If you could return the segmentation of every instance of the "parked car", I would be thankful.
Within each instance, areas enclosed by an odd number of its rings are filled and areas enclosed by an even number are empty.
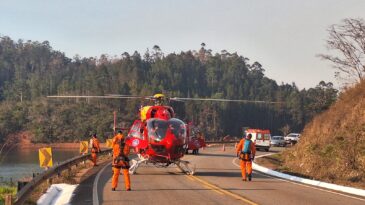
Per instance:
[[[272,136],[271,139],[271,143],[270,141],[271,146],[280,146],[285,147],[286,145],[286,143],[283,136]]]
[[[298,133],[291,133],[286,136],[284,138],[287,144],[293,144],[297,143],[300,138],[300,134]]]

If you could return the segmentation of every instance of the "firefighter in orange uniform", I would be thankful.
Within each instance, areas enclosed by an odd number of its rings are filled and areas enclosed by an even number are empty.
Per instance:
[[[100,147],[100,143],[98,139],[97,140],[97,135],[95,134],[92,135],[91,144],[90,142],[91,146],[91,153],[92,161],[94,166],[97,166],[97,152],[98,154],[101,150]]]
[[[118,133],[113,139],[112,145],[113,149],[113,158],[112,165],[113,169],[112,186],[112,191],[115,191],[117,187],[118,183],[118,179],[120,174],[120,171],[122,168],[124,177],[126,190],[129,191],[131,190],[131,188],[129,170],[130,166],[129,165],[129,161],[128,156],[130,151],[130,147],[124,142],[124,137],[121,131],[118,131]]]
[[[252,179],[252,162],[254,159],[256,152],[256,148],[255,144],[251,141],[252,135],[250,134],[248,134],[246,138],[247,139],[243,138],[238,144],[236,152],[237,152],[237,157],[238,155],[240,160],[240,164],[242,175],[242,179],[243,181],[247,181],[246,174],[248,175],[248,180],[251,181]]]

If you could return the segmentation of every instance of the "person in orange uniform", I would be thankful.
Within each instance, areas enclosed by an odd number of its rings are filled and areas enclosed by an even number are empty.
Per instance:
[[[97,140],[97,135],[95,134],[92,135],[91,144],[91,153],[92,161],[94,166],[97,166],[97,152],[98,154],[101,150],[100,147],[100,143],[98,139]]]
[[[247,137],[242,139],[239,143],[236,150],[237,154],[237,157],[238,155],[240,160],[240,164],[242,175],[242,179],[243,181],[247,181],[246,175],[248,175],[248,180],[251,181],[252,179],[252,162],[254,159],[256,152],[256,148],[255,144],[251,141],[252,135],[248,133]]]
[[[112,147],[113,145],[113,158],[112,165],[113,169],[112,186],[112,191],[115,191],[117,187],[118,183],[118,179],[120,174],[120,170],[122,169],[124,174],[125,186],[127,191],[131,191],[131,187],[129,171],[130,166],[129,165],[129,161],[128,156],[130,151],[130,147],[124,142],[124,137],[121,131],[118,131],[117,135],[113,138]]]

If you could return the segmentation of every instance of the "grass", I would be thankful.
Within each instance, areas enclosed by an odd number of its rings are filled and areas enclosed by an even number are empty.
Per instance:
[[[17,191],[17,188],[16,187],[8,186],[0,186],[0,205],[4,205],[5,201],[4,200],[5,195],[10,194],[12,194],[14,197]]]

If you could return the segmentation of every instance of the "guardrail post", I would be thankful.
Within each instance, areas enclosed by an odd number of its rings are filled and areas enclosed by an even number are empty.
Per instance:
[[[47,183],[48,185],[52,185],[52,178],[48,178],[50,179],[47,179]]]
[[[6,196],[5,194],[5,205],[13,205],[13,199],[11,194],[7,194]]]

